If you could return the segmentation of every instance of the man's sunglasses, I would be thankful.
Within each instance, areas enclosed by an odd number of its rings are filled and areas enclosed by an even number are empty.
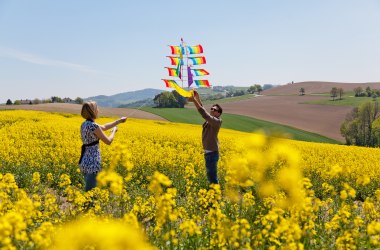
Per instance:
[[[219,111],[219,110],[212,107],[211,110],[212,111],[220,112]]]

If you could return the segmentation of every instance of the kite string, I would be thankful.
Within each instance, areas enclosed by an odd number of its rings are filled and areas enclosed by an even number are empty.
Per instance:
[[[128,118],[132,116],[136,111],[140,110],[140,108],[141,108],[147,103],[149,103],[147,101],[145,102],[136,109],[132,110],[132,112],[127,116]]]

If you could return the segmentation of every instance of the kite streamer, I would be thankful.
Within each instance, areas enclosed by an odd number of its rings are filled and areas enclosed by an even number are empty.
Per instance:
[[[183,65],[183,60],[179,57],[166,56],[169,57],[171,61],[171,65],[175,65],[177,66],[179,64]]]
[[[208,81],[209,80],[194,80],[195,84],[199,87],[211,87]]]
[[[174,54],[176,55],[180,55],[185,54],[185,50],[184,47],[180,46],[170,46],[169,44],[170,49],[171,47],[171,52],[174,56]]]
[[[179,93],[177,94],[179,94],[184,97],[191,97],[192,95],[193,90],[187,91],[181,88],[176,82],[177,81],[172,80],[162,79],[166,84],[166,87],[173,88]]]
[[[168,72],[169,76],[179,77],[178,70],[177,68],[174,68],[164,67],[168,69]]]
[[[193,73],[194,71],[195,76],[200,76],[209,75],[209,72],[205,71],[207,70],[201,69],[192,69]]]
[[[191,69],[188,65],[187,69],[188,81],[188,87],[190,87],[193,82],[193,76],[191,72]]]
[[[199,44],[200,45],[192,46],[187,46],[188,50],[190,54],[199,54],[203,53],[203,49],[201,45]]]
[[[189,57],[189,60],[191,60],[193,64],[193,65],[206,64],[206,60],[205,57]]]

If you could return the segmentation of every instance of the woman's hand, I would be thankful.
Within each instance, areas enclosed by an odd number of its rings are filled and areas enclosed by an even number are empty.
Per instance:
[[[124,123],[127,119],[127,117],[122,117],[119,119],[119,123]]]
[[[118,127],[116,126],[110,130],[112,131],[110,132],[117,132],[118,131]]]

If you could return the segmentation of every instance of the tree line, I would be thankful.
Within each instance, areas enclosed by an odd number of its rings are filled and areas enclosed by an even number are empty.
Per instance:
[[[343,88],[332,87],[332,89],[330,91],[330,96],[333,100],[334,101],[335,101],[335,97],[336,99],[339,95],[339,99],[341,100],[344,93],[344,92]],[[305,88],[301,87],[299,91],[299,95],[303,96],[303,94],[304,96],[306,91]]]
[[[341,126],[340,131],[342,135],[346,140],[346,144],[351,145],[363,146],[376,147],[380,146],[380,106],[377,100],[363,103],[358,107],[354,108],[346,117],[344,122]]]
[[[45,99],[40,99],[36,98],[32,100],[24,99],[26,100],[15,100],[13,103],[11,99],[9,99],[7,100],[6,105],[13,105],[30,104],[30,105],[34,104],[53,103],[70,103],[83,104],[83,99],[79,97],[78,97],[74,100],[73,100],[69,98],[63,98],[56,96],[52,96],[51,98]]]
[[[237,89],[233,87],[218,87],[217,94],[209,95],[202,97],[202,100],[217,100],[225,98],[232,97],[241,96],[247,94],[261,94],[262,91],[274,87],[270,84],[264,84],[263,88],[260,84],[256,84],[251,86],[246,90],[242,89]],[[181,96],[174,90],[170,92],[166,91],[156,95],[153,100],[156,107],[161,108],[184,108],[185,104],[187,104],[187,99]],[[219,92],[224,91],[224,94]]]
[[[361,87],[358,87],[354,89],[355,98],[356,97],[372,97],[376,98],[376,97],[380,96],[380,90],[375,89],[371,89],[368,85],[365,90]]]
[[[374,89],[372,89],[368,86],[364,89],[360,86],[353,89],[354,95],[356,97],[370,97],[377,98],[379,95],[380,97],[380,90]],[[336,97],[337,99],[338,95],[340,100],[341,100],[344,93],[344,92],[343,88],[332,87],[332,88],[330,91],[330,96],[334,102]],[[306,90],[304,89],[306,88],[301,87],[299,91],[299,95],[305,95]]]

